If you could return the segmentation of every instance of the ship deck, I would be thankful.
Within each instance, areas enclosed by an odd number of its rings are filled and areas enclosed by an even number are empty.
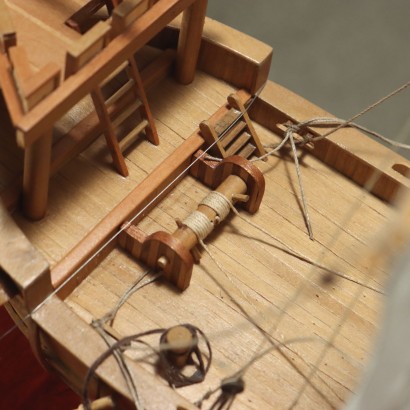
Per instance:
[[[230,216],[206,242],[213,257],[204,252],[200,264],[195,266],[190,287],[182,293],[160,280],[136,292],[119,311],[112,327],[123,336],[161,327],[170,327],[179,323],[191,323],[201,329],[210,340],[214,352],[213,364],[205,383],[178,390],[193,402],[243,366],[262,348],[267,348],[265,339],[248,317],[278,342],[285,343],[280,352],[274,350],[256,362],[245,375],[246,391],[238,397],[234,408],[287,408],[297,397],[319,357],[318,368],[300,399],[299,408],[340,407],[354,390],[369,356],[377,326],[384,295],[339,277],[326,284],[326,273],[300,258],[300,254],[348,277],[377,289],[383,289],[387,275],[383,267],[371,266],[367,254],[375,234],[381,231],[394,212],[391,207],[309,154],[302,156],[301,165],[315,239],[309,240],[301,209],[295,169],[290,155],[283,153],[258,164],[266,179],[266,192],[260,209],[253,217],[241,211],[244,218],[263,228],[268,234],[236,216]],[[199,71],[191,86],[180,86],[169,77],[150,90],[148,95],[160,136],[160,146],[141,140],[127,152],[126,161],[131,175],[127,178],[120,177],[114,170],[103,138],[98,139],[51,179],[48,215],[40,222],[29,222],[17,212],[13,216],[28,237],[43,253],[53,267],[102,218],[198,127],[199,122],[207,118],[226,102],[226,98],[234,88]],[[65,301],[86,322],[102,317],[147,269],[117,247]],[[210,190],[188,175],[138,226],[149,234],[157,230],[174,231],[176,218],[184,219]],[[256,123],[257,131],[263,143],[279,142],[279,136]],[[153,371],[152,364],[144,364]]]
[[[245,374],[245,391],[236,398],[234,409],[288,408],[298,400],[297,408],[340,408],[353,392],[370,357],[384,299],[382,292],[388,275],[388,266],[372,264],[370,251],[377,236],[381,234],[396,212],[392,206],[368,193],[360,186],[305,150],[300,152],[301,168],[315,240],[309,239],[303,215],[295,167],[289,150],[284,149],[264,162],[257,162],[266,180],[266,189],[260,210],[252,216],[240,210],[241,218],[233,214],[205,240],[210,253],[202,252],[201,264],[195,265],[190,287],[182,293],[161,280],[142,288],[130,297],[118,312],[112,327],[118,335],[124,336],[157,328],[167,328],[180,323],[190,323],[200,328],[208,337],[213,349],[212,367],[204,383],[179,389],[181,394],[194,402],[249,362],[253,356],[269,346],[263,332],[271,336],[280,349],[273,349],[254,363]],[[127,150],[125,159],[130,175],[125,179],[115,171],[103,136],[98,137],[90,146],[55,173],[50,182],[48,209],[45,218],[37,222],[28,221],[18,209],[12,216],[29,239],[46,257],[52,269],[122,200],[197,129],[200,122],[208,118],[226,103],[226,97],[237,89],[199,70],[193,83],[184,87],[171,78],[164,79],[147,91],[160,140],[157,147],[142,138]],[[62,24],[84,1],[57,2],[6,0],[18,31],[19,42],[27,48],[31,65],[35,71],[50,60],[64,66],[66,46],[81,36]],[[104,316],[116,303],[126,290],[146,272],[147,268],[116,247],[64,301],[86,323]],[[187,176],[137,225],[147,234],[160,230],[174,232],[176,219],[184,219],[210,190],[191,176]],[[4,104],[0,100],[0,191],[20,186],[23,169],[23,153],[17,146],[13,129]],[[74,109],[57,124],[54,130],[55,141],[93,110],[91,99],[87,97],[81,101],[81,110]],[[263,144],[277,143],[281,138],[272,128],[253,123]],[[357,154],[375,162],[382,159],[387,150],[372,153],[373,145],[362,144]],[[340,274],[331,276],[324,270],[313,266],[312,261]],[[152,373],[156,372],[151,356],[143,365]],[[292,98],[288,104],[305,104],[302,99]],[[30,40],[32,31],[38,33],[32,47]],[[396,173],[389,162],[388,176]],[[398,173],[393,176],[402,182],[406,178]],[[234,34],[228,39],[232,43],[238,43]],[[44,20],[51,3],[53,12]],[[263,62],[270,52],[263,49]],[[159,340],[149,339],[155,347]],[[145,49],[139,62],[144,62]],[[260,45],[247,47],[257,50]],[[166,383],[158,376],[158,383]]]

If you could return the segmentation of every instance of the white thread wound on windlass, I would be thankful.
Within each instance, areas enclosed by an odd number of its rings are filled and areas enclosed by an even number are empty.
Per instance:
[[[212,191],[201,201],[200,205],[205,205],[215,211],[219,218],[219,220],[224,220],[228,215],[231,209],[231,203],[227,197],[221,193],[216,191]]]
[[[212,231],[214,226],[210,220],[202,213],[198,211],[193,211],[182,223],[193,231],[197,237],[200,242],[207,237]]]

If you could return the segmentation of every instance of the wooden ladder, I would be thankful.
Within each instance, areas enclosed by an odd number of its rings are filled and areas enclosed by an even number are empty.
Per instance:
[[[200,127],[201,133],[205,140],[208,146],[212,146],[210,151],[213,155],[224,158],[234,155],[239,155],[247,159],[254,154],[261,157],[265,152],[248,114],[240,98],[235,94],[231,94],[228,98],[228,102],[229,106],[222,116],[214,122],[207,120],[201,122]]]
[[[104,133],[108,147],[112,156],[115,167],[122,176],[127,176],[128,172],[123,153],[139,136],[144,130],[148,140],[155,145],[159,145],[159,140],[155,125],[145,92],[140,74],[134,59],[132,58],[123,63],[97,88],[91,93],[92,99]],[[127,81],[116,90],[108,97],[103,94],[102,88],[113,79],[121,74],[122,72],[126,73]],[[123,138],[119,140],[117,131],[129,118],[138,113],[140,120]],[[128,93],[132,93],[134,98],[119,111],[113,119],[109,112],[109,107],[113,105],[123,98]]]
[[[149,141],[158,146],[159,141],[155,125],[144,89],[141,77],[135,61],[133,57],[121,64],[90,93],[106,140],[107,146],[111,154],[115,167],[122,176],[128,176],[128,171],[123,153],[137,138],[144,131]],[[108,40],[110,26],[104,22],[100,22],[90,30],[67,52],[65,77],[72,75],[82,68],[104,48]],[[119,128],[132,116],[134,117],[137,112],[141,121],[136,125],[120,141],[117,136]],[[104,94],[103,90],[113,79],[118,77],[124,71],[128,80],[108,96]],[[110,115],[114,110],[115,116]]]

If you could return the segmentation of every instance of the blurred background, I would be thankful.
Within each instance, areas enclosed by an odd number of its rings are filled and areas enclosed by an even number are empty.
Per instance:
[[[410,0],[286,0],[208,0],[208,16],[240,30],[272,46],[274,50],[270,79],[284,86],[339,117],[347,119],[390,92],[410,80]],[[405,138],[410,144],[410,87],[403,92],[373,111],[360,118],[359,123],[392,139]]]

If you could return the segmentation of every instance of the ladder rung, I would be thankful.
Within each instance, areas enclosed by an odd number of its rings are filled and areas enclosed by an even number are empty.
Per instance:
[[[246,123],[242,121],[238,121],[224,136],[221,140],[221,144],[225,149],[235,138],[237,136],[243,131],[246,126]]]
[[[119,143],[120,150],[123,152],[136,138],[148,125],[148,121],[145,119],[140,123],[125,136]]]
[[[231,124],[232,124],[235,119],[237,119],[240,114],[239,112],[232,108],[230,108],[228,112],[220,119],[216,122],[214,126],[215,132],[219,135]]]
[[[136,101],[130,105],[115,118],[112,122],[114,128],[118,127],[121,124],[133,113],[138,109],[141,105],[142,104],[140,100]]]
[[[124,95],[132,88],[135,83],[134,79],[130,79],[105,101],[106,106],[108,107],[109,106],[115,102]]]
[[[129,64],[128,60],[119,65],[109,76],[108,76],[104,79],[100,85],[100,87],[102,87],[108,83],[126,68],[127,68]]]
[[[251,138],[250,134],[246,132],[244,132],[234,141],[226,151],[227,156],[235,155]]]
[[[239,155],[247,159],[253,154],[256,148],[253,144],[249,142],[246,146],[239,151],[237,155]]]

